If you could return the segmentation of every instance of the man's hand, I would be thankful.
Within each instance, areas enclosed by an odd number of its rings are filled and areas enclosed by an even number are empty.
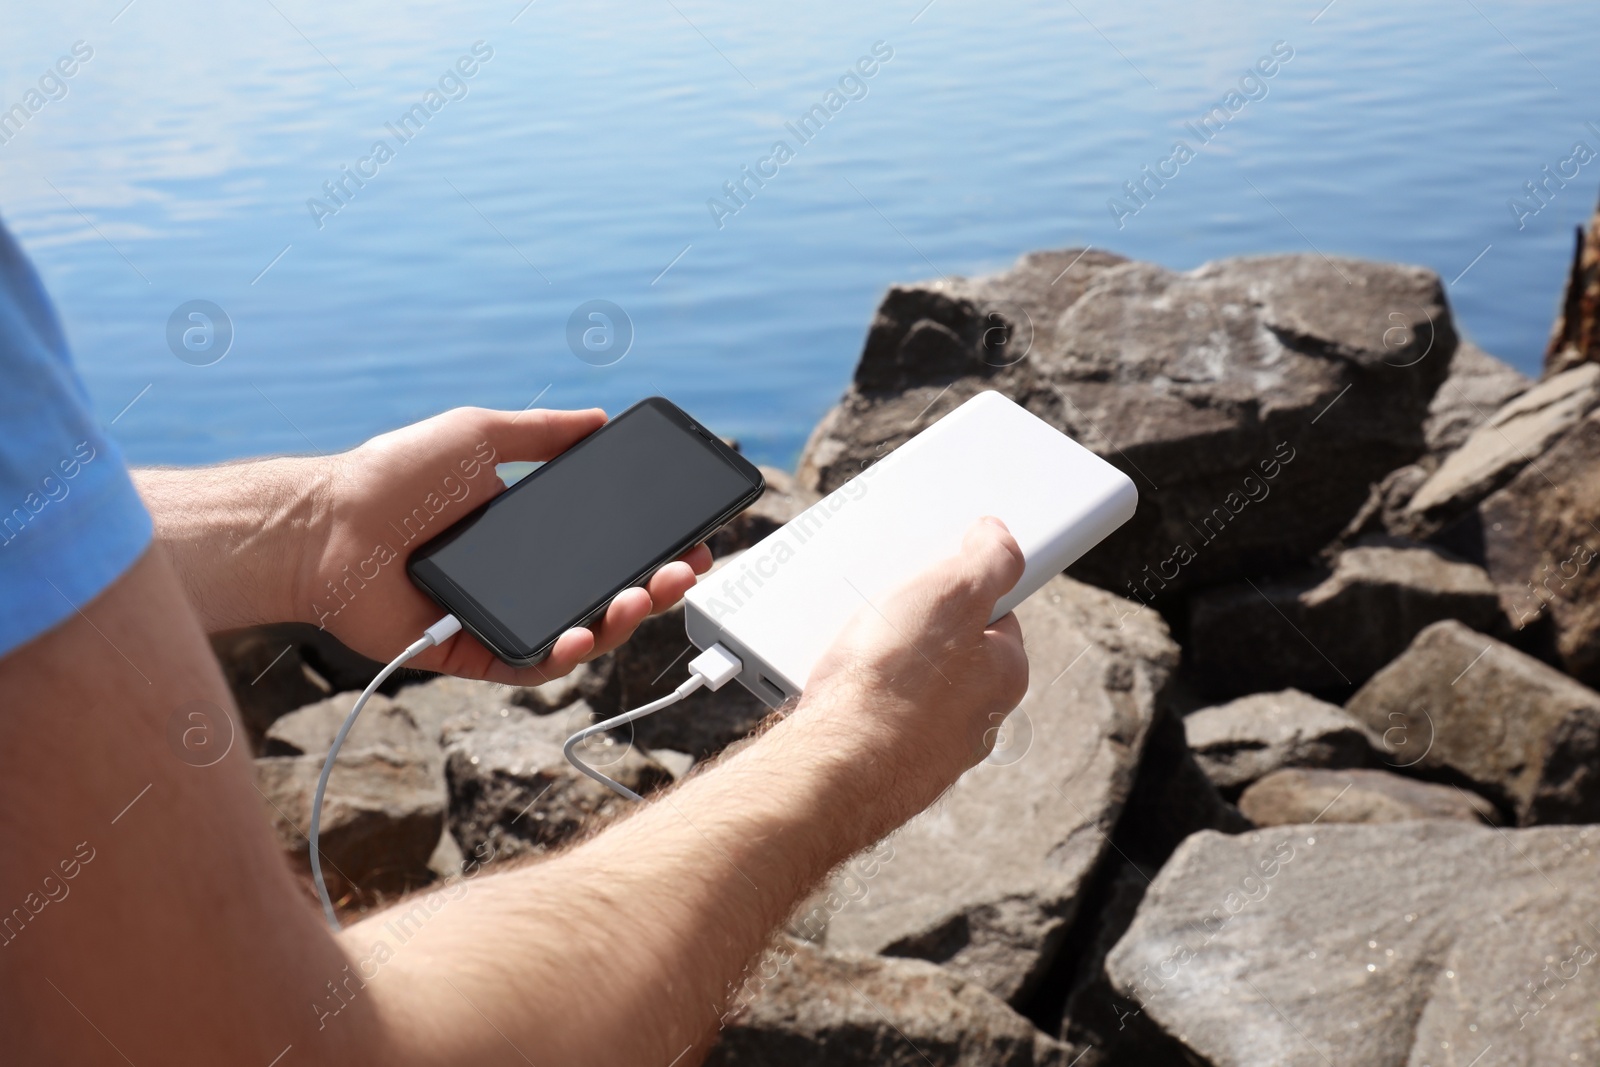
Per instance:
[[[382,662],[391,658],[444,613],[405,575],[405,561],[412,550],[503,490],[495,464],[551,459],[604,424],[605,412],[532,410],[519,413],[463,407],[373,439],[345,453],[329,457],[264,460],[193,470],[144,470],[134,477],[207,629],[216,630],[264,622],[307,621],[323,627],[354,649]],[[711,563],[708,549],[701,545],[657,572],[644,589],[629,589],[615,598],[597,627],[566,631],[543,663],[521,670],[508,667],[465,632],[411,661],[415,667],[511,684],[537,685],[621,644],[647,615],[674,605]]]
[[[813,670],[795,717],[851,737],[850,748],[886,774],[881,786],[896,793],[892,826],[932,802],[945,788],[992,749],[999,724],[1027,693],[1028,665],[1020,627],[1014,613],[987,624],[996,602],[1020,580],[1025,562],[1019,546],[1001,520],[988,517],[966,531],[961,553],[933,567],[882,603],[864,608]]]
[[[392,657],[441,616],[441,608],[416,588],[403,571],[408,552],[503,490],[494,468],[496,463],[551,459],[605,424],[602,410],[505,412],[465,407],[380,436],[331,459],[327,492],[330,515],[325,542],[302,574],[299,599],[314,620],[355,649],[381,661]],[[661,568],[644,588],[628,589],[614,599],[595,629],[575,628],[560,636],[546,661],[522,671],[508,667],[464,631],[412,661],[414,667],[514,684],[533,685],[562,676],[578,664],[621,645],[645,617],[674,605],[711,564],[709,549],[699,545],[680,560]]]

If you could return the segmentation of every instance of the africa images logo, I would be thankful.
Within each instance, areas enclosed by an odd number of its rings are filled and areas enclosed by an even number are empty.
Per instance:
[[[894,48],[880,39],[871,46],[871,55],[864,55],[837,80],[836,86],[827,90],[822,97],[795,120],[785,122],[784,127],[795,138],[797,145],[804,146],[819,136],[826,124],[843,111],[850,102],[865,99],[869,91],[868,79],[872,78],[894,57]],[[748,164],[741,166],[738,176],[723,184],[723,196],[708,198],[707,204],[712,220],[720,231],[728,218],[739,213],[769,181],[777,177],[783,167],[796,158],[797,150],[786,140],[777,140],[772,144],[768,153],[756,162],[754,170]]]
[[[307,199],[307,208],[318,229],[324,229],[326,218],[337,214],[350,203],[369,181],[377,177],[381,167],[395,158],[399,150],[420,134],[425,125],[451,101],[464,99],[469,93],[468,81],[494,56],[494,49],[483,40],[472,43],[469,54],[464,54],[437,79],[437,87],[426,90],[421,100],[400,114],[396,120],[384,124],[386,130],[395,137],[392,145],[387,137],[376,140],[367,154],[357,160],[354,166],[340,165],[338,176],[323,183],[325,198],[313,197]]]

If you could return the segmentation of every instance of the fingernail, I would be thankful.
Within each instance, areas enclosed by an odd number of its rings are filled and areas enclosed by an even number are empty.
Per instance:
[[[996,517],[992,516],[984,516],[981,521],[999,528],[1008,532],[1008,528],[1003,521]]]

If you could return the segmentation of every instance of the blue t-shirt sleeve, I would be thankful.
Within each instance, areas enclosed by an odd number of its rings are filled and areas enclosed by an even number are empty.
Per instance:
[[[0,586],[6,603],[0,613],[0,655],[4,655],[74,615],[127,570],[151,542],[153,524],[132,483],[121,456],[90,413],[87,394],[72,365],[63,333],[39,278],[9,232],[0,224],[0,443]]]

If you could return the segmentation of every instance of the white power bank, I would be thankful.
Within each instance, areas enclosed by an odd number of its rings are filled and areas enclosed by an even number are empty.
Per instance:
[[[748,550],[729,561],[686,594],[687,636],[699,650],[721,643],[743,661],[739,682],[772,708],[802,691],[814,664],[857,610],[881,604],[892,592],[932,564],[957,553],[967,527],[987,514],[1003,519],[1021,547],[1026,563],[1022,579],[996,606],[994,618],[1000,618],[1131,517],[1137,504],[1137,488],[1123,473],[1001,394],[991,391],[978,394]]]

